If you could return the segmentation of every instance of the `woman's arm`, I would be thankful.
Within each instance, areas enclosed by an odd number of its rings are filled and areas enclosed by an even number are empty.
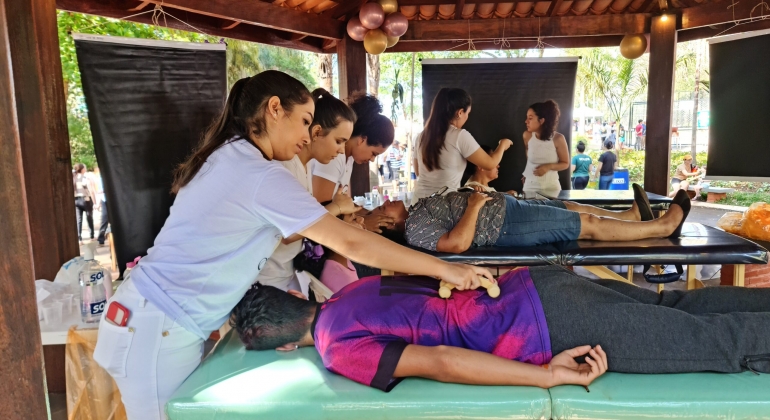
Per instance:
[[[497,147],[490,156],[481,148],[478,149],[466,159],[484,170],[491,170],[497,167],[501,160],[505,151],[514,143],[509,139],[501,139]]]
[[[419,171],[418,160],[419,159],[415,158],[413,160],[413,165],[412,170],[415,174],[415,176],[419,176]]]
[[[601,171],[602,165],[603,167],[603,162],[601,161],[599,161],[596,166],[595,172],[596,176],[600,176],[599,175]]]
[[[335,186],[336,186],[336,183],[322,177],[314,175],[312,179],[313,187],[313,194],[316,199],[320,203],[332,200]]]
[[[562,134],[557,133],[552,141],[554,141],[559,162],[550,164],[550,170],[559,171],[569,168],[569,152],[566,140]]]
[[[405,347],[394,372],[393,377],[422,377],[442,382],[481,385],[514,385],[547,388],[563,384],[587,385],[607,371],[607,362],[606,355],[600,347],[583,346],[565,351],[554,357],[549,365],[539,366],[507,359],[488,353],[451,346],[440,346],[432,347],[409,344]],[[584,364],[578,364],[573,358],[586,355]]]
[[[490,272],[484,268],[460,264],[448,263],[424,253],[408,249],[376,234],[359,229],[336,218],[327,214],[315,223],[302,231],[301,235],[326,246],[350,259],[370,266],[397,272],[430,276],[454,284],[460,290],[476,288],[480,286],[479,275],[494,281]]]
[[[466,251],[472,245],[479,213],[484,204],[492,198],[482,193],[475,192],[469,197],[467,207],[461,218],[454,228],[440,237],[436,249],[439,252],[460,253]]]

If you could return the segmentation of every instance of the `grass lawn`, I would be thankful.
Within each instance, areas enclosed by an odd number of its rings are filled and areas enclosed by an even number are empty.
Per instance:
[[[770,193],[764,192],[749,192],[738,191],[728,194],[725,198],[716,202],[719,204],[731,205],[747,207],[756,202],[761,202],[770,203]]]

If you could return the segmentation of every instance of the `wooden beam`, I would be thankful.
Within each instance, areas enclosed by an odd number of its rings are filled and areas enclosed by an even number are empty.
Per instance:
[[[436,5],[453,4],[453,0],[399,0],[398,2],[399,6],[411,6],[432,5]],[[491,3],[489,0],[466,0],[465,3],[470,4]],[[549,2],[551,0],[537,0],[533,3],[545,2]]]
[[[346,0],[346,2],[342,3],[337,6],[322,13],[321,15],[327,17],[334,19],[345,18],[342,20],[346,23],[348,19],[350,14],[354,12],[358,12],[361,6],[367,2],[367,0]]]
[[[455,6],[455,10],[454,19],[458,20],[462,18],[462,14],[464,7],[466,3],[466,0],[456,0]]]
[[[622,35],[609,35],[605,36],[569,37],[543,38],[546,48],[576,48],[605,47],[618,46],[623,37]],[[448,50],[457,51],[468,50],[467,45],[462,45],[464,41],[400,41],[393,47],[386,50],[386,53],[407,52],[447,51]],[[474,43],[476,50],[495,50],[536,49],[536,40],[508,40],[510,48],[503,48],[492,41],[475,41]]]
[[[353,41],[346,33],[345,37],[337,43],[339,78],[339,97],[344,100],[349,101],[355,97],[366,93],[367,89],[367,73],[366,64],[367,58],[362,42]],[[350,191],[352,196],[363,196],[365,192],[369,191],[369,162],[362,164],[354,164],[351,176],[351,180]]]
[[[503,27],[505,36],[510,37],[555,37],[574,36],[619,35],[649,32],[649,26],[650,16],[646,14],[610,14],[598,15],[509,19],[505,19],[505,27],[502,19],[445,20],[411,21],[407,32],[401,37],[402,41],[460,40],[469,38],[476,39],[488,39],[499,38],[503,36]]]
[[[649,74],[647,109],[647,124],[644,184],[645,190],[651,192],[666,196],[669,188],[670,142],[672,120],[674,80],[677,42],[676,19],[669,17],[665,21],[661,15],[652,18],[650,39]]]
[[[43,371],[42,349],[35,292],[32,241],[29,226],[21,145],[14,86],[15,82],[10,53],[12,43],[22,41],[10,38],[9,24],[17,20],[25,21],[27,25],[31,25],[32,17],[7,13],[8,4],[21,2],[21,0],[0,0],[0,218],[2,225],[0,232],[0,325],[0,335],[4,341],[0,355],[0,402],[4,419],[45,419],[50,417],[46,399],[47,395]]]
[[[329,39],[341,39],[345,29],[345,23],[322,16],[282,7],[274,4],[251,0],[149,0],[154,3],[160,4],[165,8],[171,8],[221,19],[233,20],[253,25]]]
[[[563,4],[564,0],[553,0],[550,5],[546,15],[550,17],[554,17],[561,6]]]
[[[291,33],[250,25],[239,25],[230,29],[222,29],[232,24],[230,20],[225,20],[183,12],[173,11],[175,16],[179,18],[208,35],[242,40],[314,52],[322,52],[321,45],[322,41],[317,38],[306,38],[300,41],[290,40]],[[68,11],[121,19],[129,15],[125,10],[139,3],[135,0],[101,0],[97,3],[86,0],[56,0],[57,8]],[[164,21],[171,28],[186,31],[194,31],[191,27],[174,19],[169,18]],[[132,17],[124,20],[152,25],[151,13]]]
[[[645,0],[637,11],[637,12],[644,13],[650,13],[655,4],[656,3],[652,0]]]
[[[66,110],[55,6],[53,0],[6,0],[5,6],[8,19],[8,32],[13,70],[18,123],[21,140],[21,150],[27,196],[34,265],[34,278],[52,280],[63,263],[79,254],[79,247],[77,242],[69,141],[67,127]]]
[[[743,32],[770,29],[770,19],[765,19],[735,26],[733,23],[727,23],[718,25],[702,27],[688,30],[680,30],[677,35],[678,39],[678,42],[685,42],[700,39],[710,38],[719,35],[729,35]]]
[[[681,24],[681,29],[689,29],[735,21],[736,20],[749,20],[753,9],[755,18],[761,16],[761,11],[757,1],[742,0],[734,3],[727,1],[716,2],[689,8],[682,9]]]

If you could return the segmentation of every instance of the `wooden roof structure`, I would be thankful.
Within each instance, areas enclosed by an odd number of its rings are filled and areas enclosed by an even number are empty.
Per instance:
[[[759,1],[705,0],[569,0],[505,2],[490,2],[486,0],[400,0],[398,10],[410,20],[408,31],[389,52],[438,51],[456,47],[459,40],[476,39],[508,39],[507,48],[534,48],[538,37],[546,41],[547,46],[564,47],[616,46],[624,34],[649,33],[651,18],[666,12],[676,19],[679,42],[714,36],[740,22],[745,23],[762,15],[762,9],[756,7]],[[209,34],[316,52],[335,52],[337,41],[344,39],[346,22],[357,13],[366,0],[277,0],[273,1],[249,0],[55,0],[59,9],[147,23],[152,23],[150,14],[136,15],[158,5],[182,20]],[[737,30],[770,29],[770,20],[760,20]],[[500,49],[502,44],[489,42],[475,46],[484,49]],[[184,23],[168,20],[168,26],[190,31]]]
[[[207,34],[321,53],[338,53],[340,98],[366,91],[366,55],[362,43],[353,41],[346,33],[346,21],[358,12],[365,0],[17,0],[0,0],[0,225],[0,336],[5,339],[0,356],[0,406],[8,419],[48,419],[47,391],[64,393],[64,346],[46,346],[44,372],[34,279],[53,279],[61,264],[78,255],[65,98],[58,39],[56,9],[153,24],[151,11],[159,5],[180,20],[165,19],[165,25],[188,31],[191,26]],[[645,190],[663,195],[667,194],[675,64],[677,42],[714,36],[728,30],[735,32],[770,28],[770,8],[760,0],[551,0],[495,3],[482,0],[399,0],[400,11],[410,19],[409,30],[389,52],[448,50],[472,38],[479,49],[535,48],[538,39],[553,47],[617,46],[625,34],[649,34],[650,43],[645,174]],[[352,190],[368,189],[366,165],[356,168]]]

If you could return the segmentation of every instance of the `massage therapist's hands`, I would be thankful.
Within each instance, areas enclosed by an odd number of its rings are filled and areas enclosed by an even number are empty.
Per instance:
[[[563,351],[551,359],[549,368],[552,373],[554,382],[552,386],[567,384],[580,385],[587,386],[594,380],[606,372],[608,364],[606,355],[601,346],[592,347],[587,345]],[[579,364],[573,358],[584,356],[585,354],[585,363]]]
[[[344,221],[349,224],[360,229],[365,229],[364,226],[364,218],[355,214],[347,214],[343,216],[343,221]]]
[[[456,290],[461,290],[474,289],[478,288],[481,284],[479,277],[484,277],[494,284],[495,280],[491,273],[485,268],[455,263],[446,263],[445,261],[443,266],[437,277],[441,280],[455,285]]]
[[[510,139],[504,138],[506,139],[501,139],[498,144],[498,147],[503,147],[503,150],[508,150],[513,144],[513,143]]]
[[[368,231],[380,234],[382,233],[382,228],[391,229],[395,228],[395,220],[391,217],[381,214],[369,214],[364,216],[363,217],[363,221],[364,229]]]
[[[343,191],[343,188],[338,188],[337,192],[334,196],[332,201],[331,212],[338,209],[339,213],[337,214],[351,214],[358,211],[362,208],[355,205],[351,197]]]

